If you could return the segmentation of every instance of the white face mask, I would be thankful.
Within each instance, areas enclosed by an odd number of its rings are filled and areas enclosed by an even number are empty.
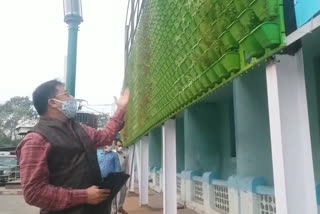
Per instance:
[[[122,151],[123,147],[118,147],[117,150],[118,152]]]
[[[73,98],[67,101],[62,101],[55,99],[54,100],[58,102],[62,103],[62,107],[61,111],[67,118],[71,119],[75,117],[77,112],[77,101]]]

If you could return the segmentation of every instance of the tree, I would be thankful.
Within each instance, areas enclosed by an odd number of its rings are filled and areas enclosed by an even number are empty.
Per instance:
[[[106,124],[109,120],[110,119],[110,115],[105,113],[99,113],[101,114],[97,115],[97,128],[104,128]]]
[[[11,139],[1,130],[0,131],[0,148],[3,147],[7,147],[12,145],[13,143]]]
[[[21,123],[28,121],[33,120],[37,118],[37,114],[29,97],[14,97],[1,106],[0,104],[0,132],[0,136],[0,140],[2,140],[7,143],[7,139],[4,136],[8,137],[11,141],[12,144],[16,143],[14,141],[16,138],[15,132],[15,128]]]

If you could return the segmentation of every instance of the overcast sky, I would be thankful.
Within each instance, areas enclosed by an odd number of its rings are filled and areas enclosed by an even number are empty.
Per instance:
[[[58,78],[62,80],[65,67],[64,63],[67,50],[67,44],[68,32],[66,23],[63,20],[63,0],[9,0],[0,2],[0,81],[0,104],[15,96],[31,96],[34,88],[43,82],[51,79]],[[76,82],[76,97],[88,100],[90,104],[105,104],[113,102],[113,95],[119,96],[122,83],[124,68],[124,25],[127,0],[82,0],[83,15],[84,21],[80,26],[78,37],[77,75]]]

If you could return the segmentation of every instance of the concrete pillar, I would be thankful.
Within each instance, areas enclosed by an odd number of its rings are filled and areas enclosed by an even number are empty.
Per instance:
[[[286,55],[277,57],[278,63],[276,60],[271,62],[268,65],[266,70],[268,90],[268,99],[272,152],[275,188],[275,195],[277,207],[277,212],[283,214],[298,214],[303,213],[314,214],[318,213],[317,208],[313,166],[311,144],[306,91],[302,52],[300,49],[295,56],[290,56]]]
[[[139,190],[139,204],[140,206],[147,205],[148,203],[148,193],[149,173],[149,140],[148,136],[145,136],[141,139],[140,144],[140,177],[139,181],[140,179],[139,185],[140,183]]]
[[[163,214],[177,214],[177,198],[176,175],[176,120],[171,119],[166,121],[162,128],[163,152],[163,205],[164,209]]]
[[[314,167],[315,179],[316,184],[320,184],[320,155],[318,155],[318,151],[320,151],[320,92],[319,94],[320,88],[320,49],[313,46],[318,43],[320,33],[313,32],[306,37],[302,38],[302,44],[304,65],[306,86],[308,107],[311,140],[312,144],[313,160]]]
[[[128,182],[127,183],[127,187],[129,187],[129,191],[132,192],[134,192],[135,176],[135,145],[137,144],[134,144],[130,146],[128,152],[128,172],[125,172],[129,174],[130,174],[130,178]]]

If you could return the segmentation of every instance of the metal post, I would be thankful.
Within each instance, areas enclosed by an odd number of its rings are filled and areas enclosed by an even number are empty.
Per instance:
[[[127,183],[128,188],[129,186],[129,192],[134,192],[135,176],[135,158],[136,160],[135,153],[135,148],[136,144],[135,144],[129,147],[128,161],[129,165],[128,173],[130,174],[131,177]]]
[[[82,5],[81,0],[63,0],[64,8],[64,20],[68,25],[68,46],[67,63],[66,84],[66,88],[71,95],[75,97],[75,90],[76,70],[76,65],[77,47],[78,29],[81,22],[83,22],[82,11]]]
[[[140,145],[135,145],[136,146],[135,151],[135,158],[134,158],[136,166],[137,166],[137,170],[138,176],[137,175],[138,181],[138,187],[140,192],[141,184],[141,158],[139,152],[140,154],[140,151],[141,144],[139,143]],[[138,142],[136,143],[137,144],[138,144]]]
[[[75,96],[75,90],[76,70],[76,65],[77,47],[78,29],[78,25],[74,25],[70,24],[69,26],[68,35],[68,47],[67,66],[66,83],[66,87],[69,93],[73,96]]]
[[[134,21],[135,9],[134,11],[135,4],[135,0],[131,0],[131,15],[130,22],[129,22],[131,26],[131,30],[130,34],[131,32],[130,38],[131,42],[131,46],[130,48],[132,47],[134,39],[134,35],[135,29],[134,30],[135,25]]]
[[[149,147],[148,136],[145,136],[141,139],[140,144],[140,178],[139,197],[139,202],[140,206],[147,205],[148,205],[148,194],[149,174]]]
[[[133,170],[132,170],[130,182],[129,186],[129,190],[130,192],[134,192],[135,190],[135,175],[136,177],[135,172],[135,165],[133,165]]]
[[[128,38],[128,33],[129,27],[127,24],[125,27],[125,75],[127,71],[128,59],[129,56],[127,55],[129,54],[128,51],[128,43],[129,45]]]
[[[269,114],[273,169],[277,213],[286,214],[299,214],[304,213],[313,214],[317,214],[317,208],[315,188],[315,183],[311,144],[309,122],[304,72],[303,55],[301,49],[295,56],[281,56],[277,57],[278,62],[275,60],[268,65],[266,70]]]
[[[169,119],[171,120],[166,121],[162,128],[162,142],[163,150],[162,148],[163,174],[163,199],[164,209],[163,214],[177,214],[177,198],[176,175],[176,121],[173,119]]]

